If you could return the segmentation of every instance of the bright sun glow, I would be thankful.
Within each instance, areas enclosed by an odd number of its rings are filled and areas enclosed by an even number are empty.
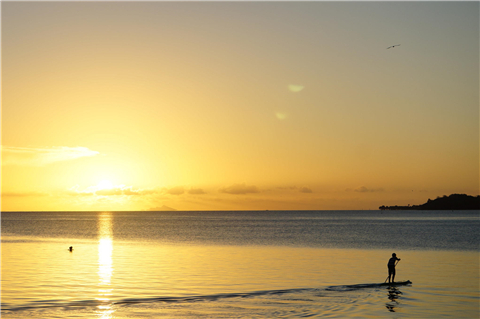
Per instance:
[[[112,189],[113,187],[113,183],[108,180],[102,180],[98,183],[97,187],[99,190],[108,189]]]

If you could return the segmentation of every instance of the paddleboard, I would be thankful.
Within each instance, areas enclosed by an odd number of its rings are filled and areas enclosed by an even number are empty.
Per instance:
[[[401,281],[393,283],[379,283],[361,284],[351,285],[331,286],[327,288],[326,289],[326,290],[333,291],[347,291],[363,289],[369,288],[382,287],[388,287],[413,284],[412,283],[409,279],[405,281]]]
[[[413,283],[409,280],[405,280],[407,281],[402,281],[391,283],[383,283],[379,285],[381,286],[388,286],[405,285],[411,284]]]

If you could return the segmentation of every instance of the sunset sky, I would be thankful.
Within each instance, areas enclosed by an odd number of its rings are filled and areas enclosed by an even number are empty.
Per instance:
[[[2,2],[2,204],[2,211],[79,210],[183,210],[376,209],[381,205],[423,204],[427,199],[454,193],[479,194],[479,2],[78,2]]]

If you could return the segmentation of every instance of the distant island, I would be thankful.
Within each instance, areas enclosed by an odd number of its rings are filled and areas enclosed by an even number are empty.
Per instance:
[[[438,197],[434,200],[429,199],[426,203],[420,205],[406,206],[380,206],[379,209],[382,210],[480,210],[480,196],[472,196],[464,194],[453,194],[449,196]]]

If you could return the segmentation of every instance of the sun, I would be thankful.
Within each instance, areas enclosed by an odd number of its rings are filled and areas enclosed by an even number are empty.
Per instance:
[[[101,180],[97,185],[97,189],[101,190],[108,189],[112,189],[114,186],[112,182],[108,180]]]

